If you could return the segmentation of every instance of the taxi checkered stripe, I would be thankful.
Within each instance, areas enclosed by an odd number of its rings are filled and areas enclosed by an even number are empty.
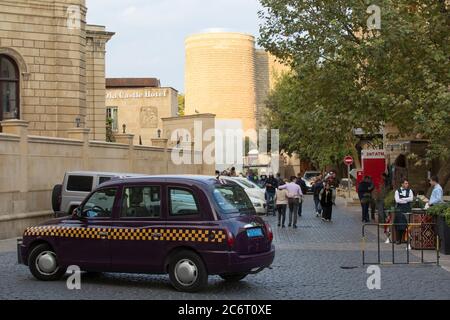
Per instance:
[[[93,239],[101,239],[106,237],[100,233],[108,233],[107,238],[111,240],[144,241],[165,241],[194,242],[217,243],[225,242],[226,236],[223,230],[198,229],[166,228],[145,229],[127,228],[85,228],[73,227],[51,226],[44,226],[42,227],[34,227],[28,228],[25,232],[24,236],[38,236],[53,237],[70,238]]]

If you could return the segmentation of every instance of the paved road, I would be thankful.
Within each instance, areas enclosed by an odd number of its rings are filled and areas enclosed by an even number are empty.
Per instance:
[[[277,229],[274,217],[268,218],[275,230],[275,241],[277,248],[276,258],[272,270],[266,270],[258,275],[250,276],[245,280],[236,284],[227,284],[217,277],[211,277],[209,285],[205,291],[197,294],[186,294],[177,292],[172,289],[167,276],[110,274],[104,274],[97,277],[82,276],[82,289],[78,291],[69,291],[64,280],[48,283],[36,281],[31,275],[26,267],[16,265],[16,254],[12,252],[0,252],[0,299],[182,299],[215,299],[219,300],[240,299],[362,299],[450,299],[450,273],[439,267],[433,265],[399,266],[381,267],[381,290],[369,290],[366,285],[368,276],[367,269],[361,266],[360,242],[361,238],[361,225],[358,213],[339,203],[335,211],[333,224],[323,223],[312,214],[312,199],[307,199],[304,216],[300,221],[299,229]],[[398,248],[399,259],[407,257],[404,248]],[[376,258],[372,251],[370,258]],[[369,242],[375,238],[371,234]]]

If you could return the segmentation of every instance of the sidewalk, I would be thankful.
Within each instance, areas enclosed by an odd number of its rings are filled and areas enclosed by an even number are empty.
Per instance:
[[[370,235],[368,236],[369,240],[366,244],[366,250],[371,251],[377,250],[376,245],[376,232],[368,228],[367,231]],[[440,258],[440,267],[449,272],[450,272],[450,255],[439,254]],[[392,252],[392,244],[384,244],[385,237],[382,231],[381,234],[381,239],[382,241],[381,246],[384,257],[385,256]],[[424,261],[436,261],[436,257],[437,255],[435,250],[424,250]],[[351,205],[346,207],[346,210],[349,214],[357,216],[359,218],[361,215],[361,211],[360,207]],[[421,250],[411,250],[410,255],[416,258],[414,261],[420,261],[421,257]],[[345,198],[338,198],[339,203],[345,206],[346,200]],[[399,246],[406,251],[406,245]],[[392,259],[387,260],[383,258],[383,261],[392,261]],[[397,252],[397,245],[396,247],[395,247]]]
[[[0,253],[13,252],[17,250],[17,238],[12,238],[14,239],[0,240]]]

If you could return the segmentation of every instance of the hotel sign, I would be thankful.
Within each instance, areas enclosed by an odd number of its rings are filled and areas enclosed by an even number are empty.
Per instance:
[[[157,90],[159,91],[151,90],[147,90],[143,91],[119,91],[107,92],[106,97],[106,99],[130,99],[151,98],[156,98],[165,97],[168,95],[167,90]]]

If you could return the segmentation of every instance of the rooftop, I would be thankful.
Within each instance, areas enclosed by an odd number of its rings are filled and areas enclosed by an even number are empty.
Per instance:
[[[107,78],[106,81],[106,88],[142,88],[146,87],[159,88],[161,87],[160,80],[156,78]]]

